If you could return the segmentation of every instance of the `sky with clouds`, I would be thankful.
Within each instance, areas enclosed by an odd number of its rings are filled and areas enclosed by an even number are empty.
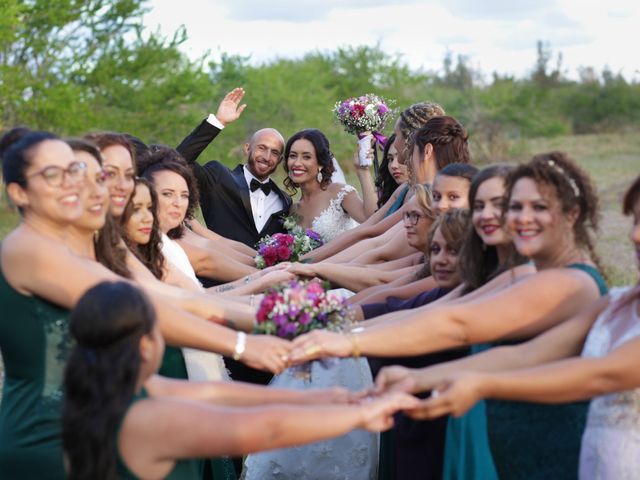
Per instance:
[[[439,70],[446,52],[465,55],[471,65],[487,75],[494,71],[519,77],[529,73],[536,60],[536,41],[541,40],[548,43],[555,54],[561,51],[563,69],[569,77],[576,78],[578,66],[591,66],[599,70],[606,66],[616,73],[620,72],[628,79],[640,80],[640,59],[634,48],[640,26],[640,2],[633,0],[465,0],[269,0],[189,0],[178,2],[174,0],[149,0],[151,11],[145,15],[145,25],[152,29],[159,28],[164,34],[172,34],[181,24],[186,27],[189,39],[182,49],[195,59],[208,51],[214,60],[223,52],[250,57],[253,63],[266,62],[275,58],[297,58],[311,51],[332,51],[339,47],[379,44],[385,52],[399,55],[413,69]]]

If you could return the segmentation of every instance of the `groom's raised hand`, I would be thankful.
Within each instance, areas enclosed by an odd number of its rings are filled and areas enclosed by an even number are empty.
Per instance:
[[[231,92],[227,93],[220,103],[215,116],[224,126],[238,119],[246,107],[246,104],[240,104],[245,94],[244,88],[236,87]]]

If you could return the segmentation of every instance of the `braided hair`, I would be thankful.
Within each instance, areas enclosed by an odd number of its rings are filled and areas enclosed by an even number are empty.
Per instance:
[[[414,104],[410,106],[401,113],[396,123],[396,132],[399,132],[405,140],[405,147],[403,152],[398,152],[406,165],[406,160],[410,158],[413,147],[414,136],[415,132],[427,123],[432,118],[445,115],[445,111],[439,104],[428,101]]]
[[[468,144],[468,135],[466,130],[455,118],[448,116],[439,116],[431,119],[413,135],[413,146],[418,148],[420,156],[423,157],[426,145],[431,144],[433,148],[436,164],[437,172],[452,163],[471,163],[471,159]],[[412,162],[407,163],[409,171],[413,174]]]

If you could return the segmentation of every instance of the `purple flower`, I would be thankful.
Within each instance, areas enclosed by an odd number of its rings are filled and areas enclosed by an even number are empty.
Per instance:
[[[381,115],[383,115],[388,112],[388,109],[386,105],[384,104],[379,104],[378,109],[378,113]]]
[[[278,315],[274,315],[273,320],[274,324],[279,327],[281,327],[287,324],[288,322],[288,316],[285,314],[276,314]]]
[[[321,237],[318,233],[311,229],[306,229],[305,234],[311,239],[317,242],[322,242],[322,238]]]
[[[312,321],[312,317],[311,316],[308,312],[303,312],[298,319],[299,323],[302,325],[307,325]]]
[[[297,328],[295,324],[291,323],[286,324],[279,327],[277,333],[279,337],[284,338],[288,338],[294,335],[295,335]]]

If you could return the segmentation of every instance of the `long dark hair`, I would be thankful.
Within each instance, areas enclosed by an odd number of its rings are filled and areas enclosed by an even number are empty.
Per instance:
[[[389,199],[398,187],[397,183],[389,171],[389,152],[396,137],[395,133],[388,137],[382,153],[382,161],[380,164],[378,171],[378,175],[375,181],[375,185],[378,192],[378,200],[377,204],[378,208],[382,207]]]
[[[69,330],[77,343],[69,357],[64,376],[64,398],[62,415],[63,445],[70,465],[69,480],[102,480],[116,478],[116,451],[113,447],[119,426],[134,395],[141,363],[139,348],[140,339],[151,332],[156,320],[155,311],[145,295],[135,287],[125,282],[102,282],[88,290],[80,299],[71,313]]]
[[[182,176],[186,183],[189,193],[189,202],[185,217],[185,221],[194,218],[194,214],[199,204],[199,194],[197,182],[192,170],[181,155],[175,149],[161,145],[151,145],[149,153],[139,162],[140,176],[155,184],[153,175],[157,172],[168,170]],[[172,239],[180,239],[184,234],[184,220],[180,225],[170,230],[166,235]]]
[[[538,185],[546,185],[552,188],[560,204],[561,210],[565,214],[570,212],[575,206],[579,206],[579,213],[573,227],[574,236],[577,247],[586,249],[598,269],[604,274],[599,256],[595,249],[593,235],[597,231],[599,226],[600,210],[599,201],[595,187],[587,173],[563,152],[556,151],[535,155],[528,163],[520,165],[506,178],[505,185],[507,201],[509,200],[516,182],[523,178],[530,178]]]
[[[114,219],[111,213],[107,212],[104,225],[97,233],[94,237],[94,244],[96,260],[110,270],[119,275],[126,278],[131,278],[132,274],[127,265],[127,253],[126,249],[122,247],[120,226]],[[64,141],[70,146],[73,151],[80,151],[90,154],[101,166],[103,163],[103,159],[98,146],[93,142],[85,138],[68,138]]]
[[[507,260],[504,264],[500,264],[496,247],[486,245],[476,231],[472,223],[470,223],[460,253],[459,269],[465,286],[464,293],[468,293],[480,287],[501,273],[514,266],[526,263],[527,259],[518,254],[513,244],[509,242]],[[479,187],[486,181],[493,178],[502,178],[504,181],[513,169],[510,165],[496,164],[485,168],[476,174],[471,183],[468,195],[469,207],[472,211]]]
[[[165,260],[162,250],[160,228],[157,213],[158,198],[153,184],[146,179],[138,177],[136,181],[133,194],[126,205],[121,218],[121,229],[123,233],[123,238],[125,242],[134,255],[152,272],[155,277],[161,280],[163,277],[163,268]],[[133,213],[134,204],[133,199],[135,197],[136,189],[142,186],[146,186],[150,192],[151,200],[151,212],[153,216],[152,230],[149,242],[143,245],[137,244],[128,237],[126,226]]]
[[[284,149],[284,158],[283,167],[287,175],[283,182],[289,193],[293,195],[297,192],[297,186],[289,176],[288,159],[293,143],[298,140],[305,139],[312,143],[315,151],[318,164],[320,168],[321,177],[320,185],[321,189],[325,190],[331,182],[332,175],[335,170],[333,163],[333,155],[330,149],[330,145],[328,140],[324,133],[317,129],[306,129],[296,133],[289,138]]]

